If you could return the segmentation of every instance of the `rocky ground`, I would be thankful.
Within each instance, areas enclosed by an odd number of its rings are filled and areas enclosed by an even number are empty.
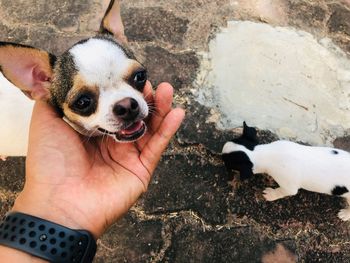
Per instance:
[[[186,120],[164,156],[156,172],[148,191],[122,220],[116,223],[98,242],[98,251],[95,262],[298,262],[350,262],[350,225],[339,220],[336,215],[339,209],[345,206],[345,202],[339,198],[302,191],[296,196],[269,203],[263,200],[261,193],[265,186],[274,186],[273,180],[264,174],[245,182],[239,182],[237,175],[227,172],[220,158],[220,151],[225,141],[236,135],[239,130],[219,130],[212,120],[213,110],[198,103],[193,94],[194,84],[200,65],[200,53],[208,51],[208,43],[229,20],[246,20],[278,26],[290,26],[310,33],[318,38],[328,37],[350,56],[350,1],[316,0],[172,0],[124,1],[122,3],[122,13],[128,38],[139,59],[147,66],[152,83],[167,81],[173,84],[176,90],[176,103],[186,108],[187,112]],[[0,23],[1,40],[24,43],[43,48],[55,53],[60,53],[77,41],[92,35],[96,31],[108,1],[89,0],[85,1],[43,1],[0,0]],[[22,189],[24,176],[24,158],[10,158],[6,161],[0,161],[0,215],[4,214],[11,206],[16,195]],[[337,147],[350,150],[350,137],[344,136],[333,141]],[[276,135],[266,130],[258,132],[262,142],[269,142],[277,139]]]

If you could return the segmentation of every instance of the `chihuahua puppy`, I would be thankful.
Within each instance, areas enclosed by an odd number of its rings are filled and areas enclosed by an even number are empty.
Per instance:
[[[137,140],[145,134],[146,130],[144,119],[148,116],[149,108],[143,96],[143,92],[147,79],[146,69],[140,64],[126,47],[127,40],[124,34],[124,29],[120,13],[120,2],[112,0],[102,20],[99,32],[96,36],[78,42],[61,55],[57,56],[33,47],[14,43],[0,42],[0,63],[1,71],[7,80],[17,87],[30,98],[36,100],[46,100],[57,109],[65,121],[81,134],[88,136],[96,136],[107,135],[119,142],[131,142]],[[20,99],[19,92],[12,85],[7,85],[0,87],[0,105],[2,126],[0,130],[0,154],[13,156],[26,154],[30,116],[33,102],[24,97]],[[12,115],[11,110],[17,115]]]
[[[263,193],[264,197],[267,201],[273,201],[288,196],[296,195],[300,188],[310,191],[344,197],[350,206],[350,153],[336,148],[307,146],[288,141],[282,140],[277,141],[267,144],[258,145],[255,129],[247,126],[244,121],[243,135],[238,138],[228,142],[224,146],[222,152],[222,157],[225,165],[228,169],[240,171],[241,177],[244,179],[256,174],[265,173],[269,175],[278,183],[279,187],[274,189],[270,188],[266,188]],[[338,213],[339,218],[345,221],[350,219],[350,207],[342,210]]]

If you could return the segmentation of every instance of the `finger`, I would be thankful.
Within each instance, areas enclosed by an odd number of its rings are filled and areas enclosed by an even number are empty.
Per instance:
[[[41,101],[36,101],[36,103],[34,105],[32,117],[32,119],[41,119],[43,120],[55,118],[59,118],[58,114],[57,113],[52,106],[51,107],[48,103]]]
[[[156,131],[164,118],[170,111],[172,107],[173,95],[173,87],[168,83],[161,83],[157,88],[155,95],[154,102],[155,100],[156,111],[154,115],[151,120],[151,130]]]
[[[48,140],[47,138],[52,138],[53,134],[60,132],[60,135],[64,134],[68,135],[72,133],[77,134],[62,118],[55,110],[54,108],[47,103],[42,101],[37,101],[34,106],[30,125],[29,138],[29,145],[31,145],[31,142],[36,142]]]
[[[146,101],[149,108],[149,111],[153,110],[154,106],[154,96],[152,86],[150,82],[151,81],[147,81],[145,87],[143,91],[143,95]],[[148,118],[147,116],[146,121],[147,123],[150,119],[150,115],[152,114],[148,114]]]
[[[151,114],[150,120],[148,126],[148,131],[143,138],[142,138],[137,142],[137,146],[141,151],[145,145],[152,136],[153,134],[158,128],[160,124],[166,115],[171,110],[173,97],[173,89],[171,85],[167,83],[163,83],[158,86],[155,94],[154,101],[153,105],[155,105],[156,109],[151,109]]]
[[[171,139],[179,128],[183,120],[185,115],[185,111],[181,108],[177,108],[170,111],[165,117],[158,128],[153,135],[149,140],[143,149],[140,155],[140,159],[149,172],[151,175],[156,167],[160,159],[162,154],[168,145]]]
[[[31,120],[31,124],[30,129],[37,129],[43,125],[47,125],[47,123],[49,123],[53,120],[60,118],[55,110],[48,103],[41,101],[37,101],[34,106],[32,115]]]
[[[147,81],[144,89],[143,92],[144,97],[146,101],[149,105],[152,105],[154,102],[153,91],[152,86],[150,82],[151,81]]]
[[[74,147],[73,140],[80,140],[79,136],[75,133],[69,125],[65,122],[62,119],[50,105],[45,102],[37,101],[34,106],[32,116],[29,133],[28,150],[27,160],[35,160],[35,158],[39,158],[38,156],[42,157],[45,153],[47,149],[58,149],[63,145],[68,145],[61,149],[61,150],[65,148]],[[67,140],[71,143],[66,144]]]

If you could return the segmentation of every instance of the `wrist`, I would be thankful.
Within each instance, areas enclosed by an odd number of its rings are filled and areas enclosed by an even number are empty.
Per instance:
[[[12,248],[7,247],[2,245],[0,245],[0,257],[3,263],[4,262],[10,262],[17,263],[15,262],[26,263],[46,263],[47,261],[31,255],[25,252]]]
[[[81,229],[82,226],[68,213],[59,208],[54,204],[45,198],[40,198],[40,200],[35,199],[33,196],[28,196],[23,192],[19,194],[19,195],[15,201],[12,211],[16,212],[20,212],[26,214],[38,217],[73,229]]]
[[[28,193],[25,190],[19,194],[19,195],[16,199],[14,205],[12,209],[13,212],[19,212],[41,218],[66,227],[71,229],[78,230],[85,230],[90,232],[94,237],[96,241],[101,234],[102,236],[102,231],[95,225],[90,222],[87,217],[79,212],[79,210],[63,200],[56,200],[52,196],[48,195],[46,196],[42,195],[40,196],[33,194],[33,190]]]
[[[0,231],[2,235],[0,239],[0,244],[6,246],[22,251],[39,258],[52,262],[65,262],[69,261],[85,263],[92,262],[94,256],[96,252],[96,242],[90,232],[82,230],[74,230],[44,219],[18,212],[10,212],[5,217],[0,226]],[[23,256],[28,260],[32,260],[27,257]],[[7,253],[11,253],[9,250]]]

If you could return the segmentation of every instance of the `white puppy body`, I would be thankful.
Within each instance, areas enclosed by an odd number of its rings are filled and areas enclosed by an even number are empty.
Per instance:
[[[222,151],[225,164],[228,168],[240,171],[241,175],[258,174],[264,173],[269,175],[278,183],[279,187],[274,189],[268,187],[264,191],[264,198],[269,201],[273,201],[287,196],[296,195],[299,189],[304,189],[310,191],[332,195],[341,196],[347,199],[348,204],[350,204],[350,153],[336,148],[307,146],[292,142],[283,140],[276,141],[268,144],[255,145],[246,147],[250,138],[246,139],[244,134],[239,140],[230,141],[225,144]],[[350,219],[350,208],[340,210],[338,216],[344,221]]]
[[[0,132],[0,156],[25,156],[27,151],[28,138],[29,132],[30,120],[34,103],[34,101],[26,97],[21,91],[8,81],[0,73],[0,123],[1,127]]]
[[[287,194],[278,198],[281,198],[287,195],[295,195],[300,188],[310,191],[328,194],[331,194],[335,186],[344,186],[350,189],[350,154],[345,151],[337,149],[325,147],[316,147],[301,145],[293,142],[280,140],[269,144],[258,145],[251,151],[240,145],[235,144],[232,142],[227,142],[222,153],[227,153],[239,150],[245,152],[249,157],[253,164],[253,174],[263,173],[270,174],[279,185]]]

